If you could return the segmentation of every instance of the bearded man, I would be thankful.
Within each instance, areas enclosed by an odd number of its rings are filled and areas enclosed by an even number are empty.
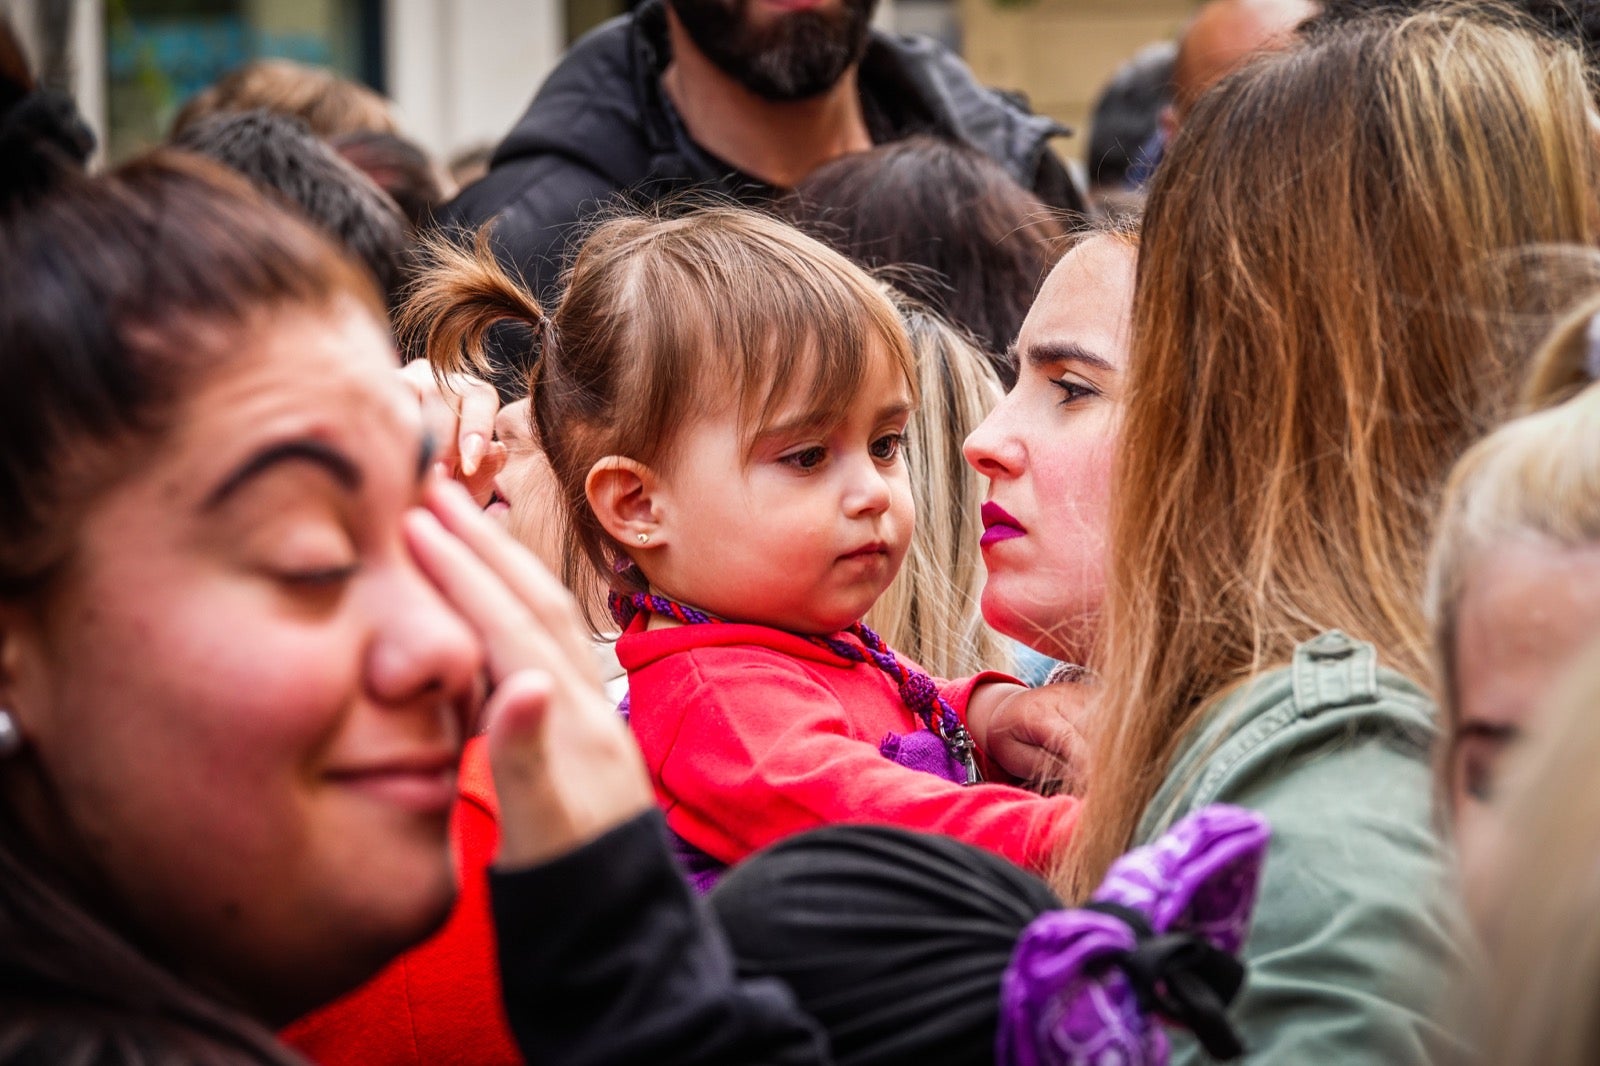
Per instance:
[[[632,14],[607,22],[574,45],[493,156],[490,172],[444,209],[445,224],[473,229],[493,219],[496,251],[548,301],[587,218],[620,193],[636,204],[653,204],[693,190],[707,190],[751,205],[766,204],[822,164],[844,154],[919,133],[967,143],[1001,163],[1016,180],[1052,206],[1081,212],[1085,201],[1070,173],[1048,146],[1049,138],[1069,132],[1050,119],[1033,115],[1016,98],[981,87],[960,59],[933,41],[878,33],[869,26],[876,0],[646,0]]]

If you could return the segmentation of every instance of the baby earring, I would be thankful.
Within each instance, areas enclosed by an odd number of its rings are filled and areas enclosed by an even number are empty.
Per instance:
[[[17,754],[23,748],[23,737],[20,729],[12,713],[8,709],[0,708],[0,759],[8,758]]]

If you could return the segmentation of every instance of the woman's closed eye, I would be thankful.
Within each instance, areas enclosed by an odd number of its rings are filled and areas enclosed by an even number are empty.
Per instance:
[[[279,570],[276,575],[279,580],[287,585],[313,589],[327,589],[341,584],[354,577],[358,569],[357,563],[352,562],[337,565],[300,567]]]
[[[288,529],[278,533],[261,546],[261,569],[272,579],[292,591],[324,591],[338,587],[354,577],[359,565],[357,552],[347,532],[336,524],[319,520],[312,522],[296,522]]]

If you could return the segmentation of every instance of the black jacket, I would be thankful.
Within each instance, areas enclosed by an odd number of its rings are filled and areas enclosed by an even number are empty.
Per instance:
[[[648,203],[691,188],[709,189],[748,203],[764,203],[780,192],[734,170],[692,142],[659,83],[670,56],[662,0],[648,0],[632,14],[609,21],[578,41],[541,87],[525,114],[495,152],[488,175],[462,192],[442,213],[445,224],[474,229],[494,218],[496,252],[546,300],[551,298],[570,243],[586,217],[620,191]],[[1067,169],[1048,147],[1048,139],[1069,132],[1050,118],[1032,114],[1015,98],[980,86],[959,58],[932,40],[873,33],[858,75],[868,126],[875,142],[882,143],[921,133],[965,141],[1001,163],[1015,179],[1053,207],[1082,211],[1085,201]]]
[[[554,861],[520,870],[490,872],[491,899],[506,1012],[512,1031],[527,1062],[547,1066],[826,1066],[832,1062],[825,1034],[778,979],[741,979],[725,938],[701,900],[688,887],[670,854],[663,815],[653,809]]]

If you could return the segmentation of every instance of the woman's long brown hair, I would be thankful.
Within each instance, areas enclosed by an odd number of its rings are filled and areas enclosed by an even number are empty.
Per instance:
[[[1345,26],[1245,69],[1202,99],[1170,147],[1149,197],[1136,288],[1130,381],[1112,525],[1102,672],[1104,697],[1084,815],[1057,880],[1067,899],[1085,896],[1128,845],[1180,746],[1219,699],[1257,673],[1290,660],[1296,644],[1330,627],[1376,645],[1386,665],[1422,682],[1428,675],[1428,641],[1419,605],[1430,521],[1451,463],[1510,401],[1516,358],[1547,321],[1511,253],[1552,242],[1594,242],[1597,225],[1596,149],[1588,128],[1588,95],[1577,53],[1512,27],[1436,12]]]

